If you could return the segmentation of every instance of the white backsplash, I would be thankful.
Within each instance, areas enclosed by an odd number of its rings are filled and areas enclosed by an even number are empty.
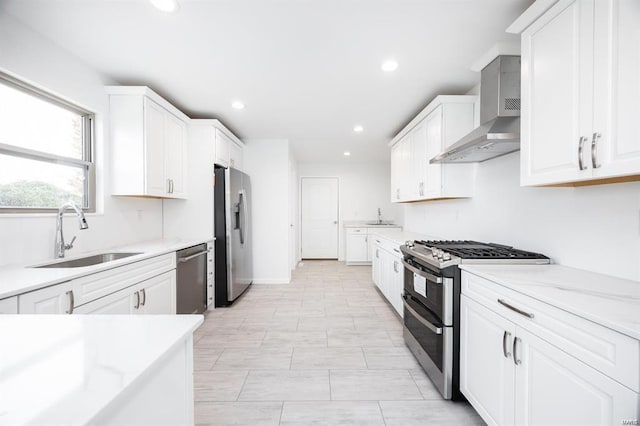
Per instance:
[[[472,199],[452,200],[407,204],[404,208],[406,230],[433,235],[445,239],[472,239],[509,245],[522,249],[544,253],[553,259],[555,263],[629,279],[640,280],[640,182],[564,188],[546,187],[519,187],[519,152],[478,164],[476,195]]]

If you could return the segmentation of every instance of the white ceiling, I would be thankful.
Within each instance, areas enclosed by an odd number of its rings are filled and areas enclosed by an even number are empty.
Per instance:
[[[388,140],[437,94],[463,94],[479,81],[479,75],[469,70],[474,61],[497,42],[514,40],[503,31],[533,0],[182,0],[177,14],[162,13],[143,0],[0,0],[0,8],[83,59],[107,77],[119,83],[148,85],[190,116],[198,118],[218,118],[242,138],[285,138],[291,140],[296,158],[301,161],[359,161],[388,160]],[[394,57],[400,64],[396,72],[386,74],[380,70],[381,62]],[[232,100],[242,100],[247,107],[240,111],[231,108]],[[352,129],[357,124],[364,126],[364,132],[357,134]],[[350,150],[353,155],[347,160],[341,153]]]

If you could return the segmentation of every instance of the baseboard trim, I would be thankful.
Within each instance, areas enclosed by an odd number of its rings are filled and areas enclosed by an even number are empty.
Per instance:
[[[253,280],[253,284],[290,284],[290,280],[289,278],[285,278],[283,279],[255,279]]]

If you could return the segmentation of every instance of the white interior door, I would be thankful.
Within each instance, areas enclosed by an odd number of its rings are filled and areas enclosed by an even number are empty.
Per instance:
[[[338,259],[338,178],[301,178],[301,254],[303,259]]]

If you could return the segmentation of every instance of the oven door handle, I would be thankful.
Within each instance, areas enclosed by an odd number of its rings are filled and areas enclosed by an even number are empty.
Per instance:
[[[438,283],[436,284],[440,284],[443,282],[442,278],[419,269],[413,266],[404,260],[403,259],[403,263],[406,268],[410,271],[415,273],[427,279],[431,282]]]
[[[418,312],[413,309],[407,302],[406,298],[403,298],[404,308],[413,315],[421,324],[425,326],[434,333],[439,335],[443,333],[443,328],[434,326],[433,324],[423,319]]]

